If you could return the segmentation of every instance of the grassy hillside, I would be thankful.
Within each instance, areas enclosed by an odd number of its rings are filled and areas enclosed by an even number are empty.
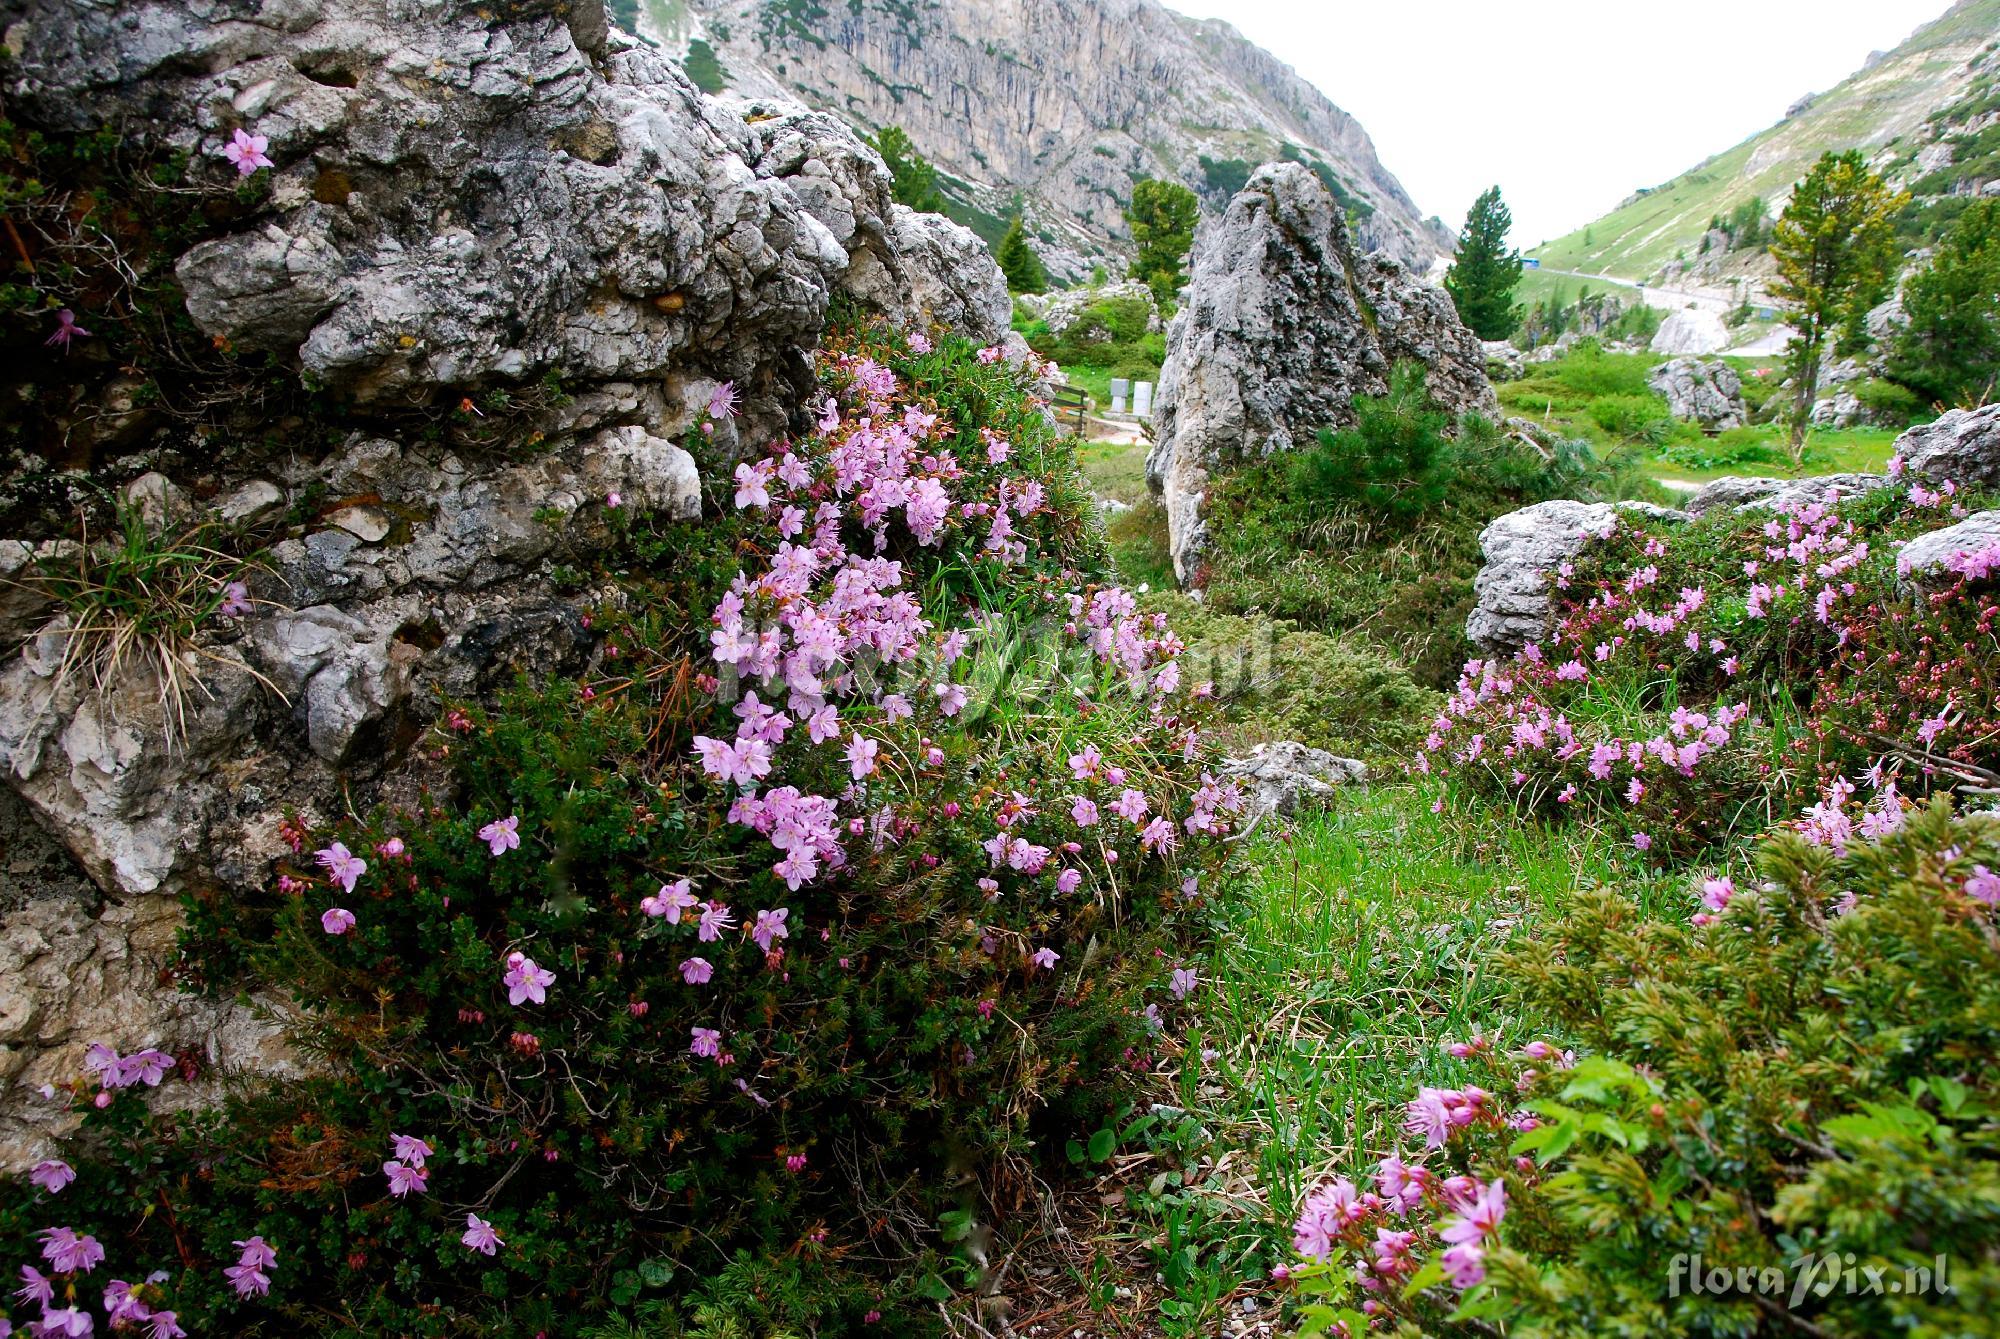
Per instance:
[[[1887,166],[1908,158],[1911,142],[1932,114],[1962,99],[1976,80],[1970,65],[2000,39],[2000,0],[1964,0],[1871,67],[1855,74],[1795,115],[1659,187],[1640,192],[1605,217],[1533,251],[1548,267],[1637,279],[1650,277],[1679,255],[1692,259],[1711,220],[1756,197],[1779,202],[1822,152],[1859,147]]]

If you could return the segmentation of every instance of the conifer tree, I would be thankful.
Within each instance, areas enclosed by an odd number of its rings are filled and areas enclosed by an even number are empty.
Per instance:
[[[995,254],[996,260],[1007,280],[1010,290],[1016,293],[1040,293],[1046,290],[1048,282],[1046,270],[1027,239],[1022,215],[1016,213]]]
[[[892,175],[892,200],[920,212],[941,213],[945,211],[945,201],[938,187],[936,169],[919,154],[906,132],[898,126],[891,125],[883,128],[871,141]]]
[[[1137,246],[1131,277],[1147,284],[1163,307],[1171,304],[1186,278],[1182,263],[1191,246],[1200,206],[1194,192],[1176,182],[1149,179],[1137,182],[1125,217]]]
[[[1907,194],[1892,193],[1881,177],[1869,170],[1860,151],[1826,152],[1799,184],[1773,232],[1770,250],[1779,272],[1773,295],[1788,305],[1795,333],[1786,355],[1795,390],[1791,414],[1790,452],[1795,469],[1800,464],[1818,386],[1821,359],[1840,331],[1853,328],[1886,291],[1892,271],[1895,216],[1909,200]]]
[[[1472,208],[1458,242],[1456,258],[1444,282],[1465,325],[1482,340],[1501,340],[1510,337],[1521,324],[1522,310],[1512,301],[1524,267],[1518,252],[1507,247],[1507,237],[1512,225],[1511,215],[1496,185],[1480,195]]]
[[[2000,201],[1983,200],[1972,203],[1939,242],[1930,266],[1911,278],[1902,298],[1907,324],[1893,341],[1888,358],[1888,376],[1936,403],[1968,406],[1992,400],[2000,383]]]

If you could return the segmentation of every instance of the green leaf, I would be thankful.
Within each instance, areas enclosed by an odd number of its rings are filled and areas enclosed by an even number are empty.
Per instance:
[[[1117,1139],[1115,1131],[1107,1127],[1099,1130],[1091,1136],[1088,1150],[1090,1159],[1095,1162],[1106,1162],[1115,1151]]]
[[[1402,1294],[1405,1300],[1413,1298],[1425,1290],[1443,1282],[1447,1275],[1439,1257],[1434,1257],[1420,1267],[1405,1286]]]

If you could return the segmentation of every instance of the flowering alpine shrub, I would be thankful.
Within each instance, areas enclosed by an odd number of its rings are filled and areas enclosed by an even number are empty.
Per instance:
[[[1897,564],[1900,544],[1964,515],[1966,504],[1949,485],[1935,491],[1916,485],[1878,489],[1841,503],[1727,513],[1678,526],[1624,516],[1579,561],[1556,572],[1560,618],[1547,645],[1532,645],[1512,662],[1471,661],[1415,764],[1529,815],[1582,813],[1615,826],[1655,857],[1687,858],[1730,837],[1746,838],[1795,812],[1841,774],[1885,767],[1915,793],[1960,780],[1994,780],[2000,761],[2000,664],[1993,654],[2000,556],[1971,555],[1940,582],[1913,586]]]
[[[1407,1106],[1408,1146],[1385,1158],[1368,1187],[1336,1181],[1302,1204],[1295,1243],[1307,1262],[1297,1271],[1312,1332],[1431,1331],[1488,1317],[1520,1335],[1987,1334],[2000,1286],[2000,1087],[1992,1062],[2000,1041],[2000,820],[1957,817],[1942,797],[1921,809],[1900,801],[1890,831],[1836,846],[1782,830],[1759,845],[1754,876],[1702,879],[1706,911],[1686,923],[1652,921],[1615,890],[1588,891],[1546,939],[1518,942],[1505,964],[1523,1011],[1563,1040],[1507,1045],[1479,1036],[1453,1046],[1479,1080],[1458,1090],[1423,1089]]]
[[[606,566],[624,579],[590,615],[602,652],[584,679],[523,684],[492,709],[452,706],[426,744],[450,782],[323,830],[294,822],[263,920],[197,902],[186,952],[191,976],[224,987],[235,972],[284,991],[311,1074],[237,1094],[221,1113],[150,1117],[125,1089],[172,1079],[175,1056],[114,1057],[52,1098],[83,1111],[74,1185],[17,1196],[0,1223],[0,1242],[38,1273],[12,1315],[65,1325],[63,1305],[173,1332],[569,1333],[595,1313],[731,1296],[772,1324],[825,1333],[877,1322],[900,1334],[925,1328],[912,1291],[940,1213],[1002,1213],[1028,1191],[1037,1144],[1111,1108],[1176,1021],[1195,908],[1238,797],[1205,772],[1200,686],[1180,681],[1177,638],[1124,592],[1086,579],[1102,548],[1030,381],[991,352],[864,325],[823,350],[811,433],[734,466],[716,503],[735,519],[697,532],[617,515]],[[724,386],[708,413],[733,412]]]

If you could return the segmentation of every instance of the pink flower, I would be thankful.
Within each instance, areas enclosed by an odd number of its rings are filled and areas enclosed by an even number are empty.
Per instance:
[[[1109,806],[1112,810],[1136,826],[1147,815],[1150,806],[1148,799],[1142,791],[1132,788],[1125,788],[1118,799]]]
[[[1496,1178],[1474,1194],[1462,1207],[1458,1217],[1447,1221],[1439,1234],[1444,1241],[1455,1244],[1474,1244],[1494,1235],[1505,1215],[1506,1199],[1504,1182]]]
[[[40,1235],[43,1246],[42,1256],[57,1273],[89,1272],[105,1258],[104,1250],[94,1237],[79,1234],[69,1227],[57,1227],[44,1230]]]
[[[553,973],[539,966],[531,959],[515,951],[508,956],[503,982],[509,989],[509,1003],[517,1007],[528,1001],[538,1004],[546,1003],[546,989],[555,979]]]
[[[775,910],[760,910],[750,931],[751,937],[763,952],[769,953],[775,940],[789,938],[789,930],[786,924],[789,912],[785,907]]]
[[[1098,806],[1089,798],[1079,798],[1072,804],[1071,813],[1073,821],[1080,827],[1095,826],[1100,820]]]
[[[148,1329],[146,1339],[188,1339],[187,1332],[177,1323],[177,1315],[174,1311],[156,1310],[145,1318]]]
[[[701,957],[691,957],[681,962],[679,969],[686,983],[690,985],[699,985],[706,984],[713,978],[713,965]]]
[[[1733,879],[1726,876],[1704,880],[1702,902],[1710,911],[1719,913],[1727,908],[1736,891]]]
[[[724,420],[737,416],[738,397],[733,382],[726,381],[717,384],[711,391],[707,407],[707,414],[711,419]]]
[[[394,1157],[419,1167],[423,1166],[433,1151],[426,1141],[418,1137],[392,1133],[392,1148]]]
[[[29,1181],[51,1195],[59,1193],[66,1186],[76,1179],[76,1173],[70,1165],[61,1160],[44,1160],[36,1165],[29,1174]]]
[[[796,1174],[804,1170],[807,1164],[807,1157],[803,1154],[791,1154],[786,1157],[785,1163],[788,1173]]]
[[[269,140],[266,136],[248,133],[240,127],[233,131],[231,141],[222,148],[222,155],[236,166],[240,177],[249,177],[261,168],[271,168],[276,165],[266,155]]]
[[[387,1177],[391,1196],[403,1197],[411,1193],[423,1193],[427,1188],[427,1170],[421,1165],[410,1165],[398,1160],[388,1160],[383,1165],[383,1170]]]
[[[947,717],[953,717],[959,714],[967,703],[969,695],[966,687],[953,683],[941,683],[934,686],[934,692],[937,697],[941,714]]]
[[[1644,832],[1634,833],[1631,840],[1634,847],[1641,852],[1649,851],[1652,845],[1652,839],[1650,835]]]
[[[24,1302],[41,1304],[46,1307],[53,1299],[53,1288],[50,1280],[33,1266],[24,1265],[19,1269],[25,1285],[16,1291],[15,1296]]]
[[[491,1223],[469,1212],[466,1219],[466,1229],[461,1238],[462,1244],[469,1249],[492,1257],[499,1247],[504,1244]]]
[[[225,1268],[224,1273],[238,1294],[244,1298],[268,1294],[271,1280],[264,1271],[274,1265],[277,1252],[260,1236],[253,1236],[245,1240],[234,1241],[241,1251],[237,1265]]]
[[[345,892],[352,894],[359,879],[367,870],[367,862],[356,856],[341,842],[336,841],[316,853],[316,861]]]
[[[77,325],[74,312],[68,308],[61,308],[57,314],[57,327],[45,342],[46,347],[62,347],[67,354],[73,339],[79,336],[89,336],[91,332]]]
[[[1972,874],[1966,881],[1965,888],[1967,895],[1989,906],[2000,905],[2000,876],[1984,865],[1975,865]]]
[[[516,814],[490,822],[478,830],[478,838],[488,844],[491,855],[497,858],[507,851],[520,848],[518,829],[520,820]]]
[[[717,942],[723,931],[733,927],[735,923],[727,905],[717,902],[710,902],[702,909],[697,928],[697,937],[700,942]]]
[[[760,470],[747,464],[738,464],[734,474],[737,486],[734,498],[737,509],[770,507],[772,500],[768,487],[768,477]]]
[[[617,491],[612,491],[607,494],[606,501],[606,506],[611,509],[619,509],[622,505],[622,495]]]
[[[356,925],[357,919],[351,911],[338,907],[331,907],[322,913],[320,920],[324,933],[333,936],[341,936]]]
[[[1073,868],[1065,868],[1058,875],[1055,882],[1056,891],[1060,894],[1065,895],[1072,893],[1080,886],[1083,879],[1082,872]]]
[[[1197,973],[1191,968],[1179,967],[1170,974],[1169,989],[1177,999],[1185,999],[1195,988],[1198,983]]]
[[[1438,1259],[1445,1270],[1448,1282],[1459,1291],[1465,1291],[1477,1286],[1485,1280],[1482,1248],[1474,1244],[1462,1244],[1449,1247]]]
[[[880,745],[856,732],[845,752],[853,779],[860,780],[873,773],[876,768],[876,758]]]
[[[719,1058],[721,1034],[717,1029],[694,1027],[691,1031],[690,1053],[697,1057],[714,1059]]]
[[[1044,945],[1031,955],[1030,962],[1035,966],[1046,970],[1054,968],[1061,956],[1051,948]]]
[[[225,584],[222,590],[224,597],[216,612],[220,616],[230,618],[242,617],[253,611],[254,605],[249,596],[247,584],[241,581],[233,581]]]
[[[65,1307],[58,1309],[47,1309],[32,1330],[41,1339],[81,1339],[92,1334],[95,1322],[89,1313],[74,1307]]]
[[[681,919],[682,913],[698,905],[698,900],[691,892],[691,881],[684,878],[671,883],[662,885],[657,894],[640,900],[641,910],[650,917],[665,917],[669,924],[678,924]]]

